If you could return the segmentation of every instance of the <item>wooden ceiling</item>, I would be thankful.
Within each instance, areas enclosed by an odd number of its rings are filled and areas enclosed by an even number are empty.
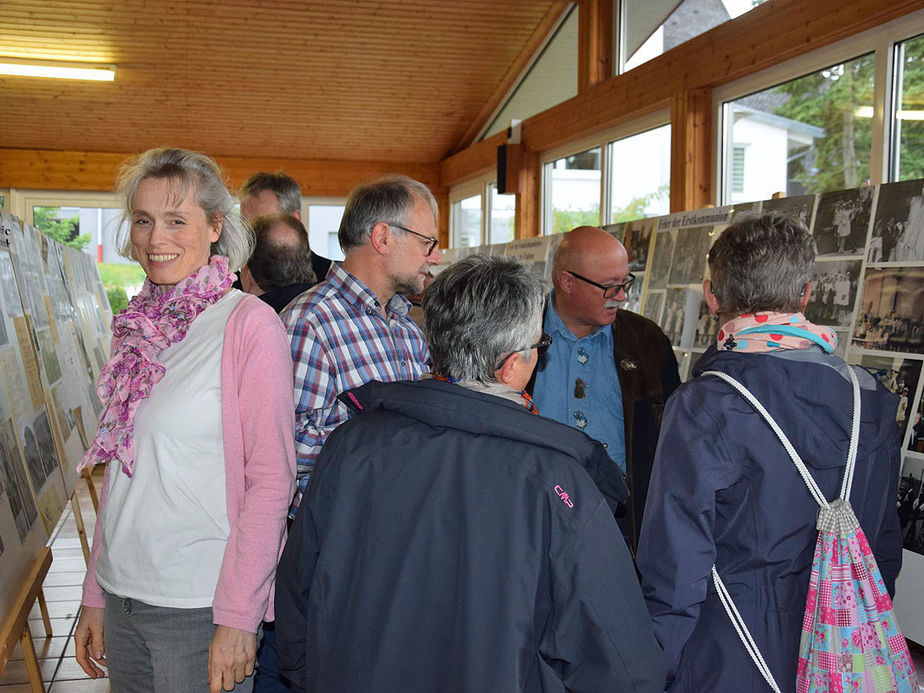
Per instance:
[[[0,5],[0,58],[35,58],[116,64],[118,73],[112,84],[0,76],[0,146],[5,148],[135,153],[154,146],[171,145],[201,150],[218,157],[257,157],[290,159],[437,162],[470,142],[568,7],[566,0],[239,0],[4,0]]]

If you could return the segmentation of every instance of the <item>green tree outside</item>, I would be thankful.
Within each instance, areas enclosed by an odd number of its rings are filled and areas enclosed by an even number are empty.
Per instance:
[[[90,234],[79,235],[79,218],[61,219],[57,217],[61,209],[54,207],[33,207],[33,226],[61,244],[80,250],[85,249],[91,240]]]

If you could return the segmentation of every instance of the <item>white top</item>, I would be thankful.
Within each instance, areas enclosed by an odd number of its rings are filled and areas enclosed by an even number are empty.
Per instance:
[[[225,327],[232,310],[245,294],[231,291],[200,314],[192,324],[184,340],[165,349],[158,357],[167,372],[139,407],[134,424],[134,462],[132,478],[127,477],[116,462],[111,468],[108,501],[101,516],[103,545],[97,566],[97,581],[109,594],[136,599],[150,605],[179,608],[211,607],[229,533],[225,484],[225,468],[221,419],[221,358]]]

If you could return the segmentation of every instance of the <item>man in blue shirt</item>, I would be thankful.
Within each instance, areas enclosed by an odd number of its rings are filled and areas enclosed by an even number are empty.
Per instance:
[[[620,242],[600,228],[585,226],[574,229],[565,236],[554,257],[552,275],[554,289],[546,305],[543,330],[554,338],[551,347],[539,360],[532,395],[541,414],[581,430],[603,443],[613,462],[621,468],[632,496],[618,519],[627,541],[634,552],[637,541],[665,400],[680,383],[677,362],[670,342],[658,325],[648,319],[620,308],[635,277],[629,273],[627,252]]]

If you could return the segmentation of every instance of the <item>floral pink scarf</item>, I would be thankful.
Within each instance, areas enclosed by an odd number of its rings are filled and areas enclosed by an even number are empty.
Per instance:
[[[164,349],[184,339],[191,324],[202,311],[222,297],[234,282],[235,275],[229,271],[228,258],[214,254],[206,265],[173,286],[160,286],[146,280],[140,293],[132,299],[124,310],[112,319],[114,352],[101,371],[97,386],[97,393],[106,406],[99,423],[95,440],[78,466],[78,471],[89,466],[119,460],[124,473],[131,478],[134,459],[132,439],[135,415],[142,401],[149,396],[153,388],[163,377],[166,369],[156,358]]]
[[[815,345],[820,346],[826,353],[833,353],[838,341],[837,335],[831,328],[814,324],[807,320],[802,313],[780,313],[768,311],[741,315],[723,324],[717,335],[717,346],[719,350],[750,352],[763,352],[787,349],[805,349]]]

